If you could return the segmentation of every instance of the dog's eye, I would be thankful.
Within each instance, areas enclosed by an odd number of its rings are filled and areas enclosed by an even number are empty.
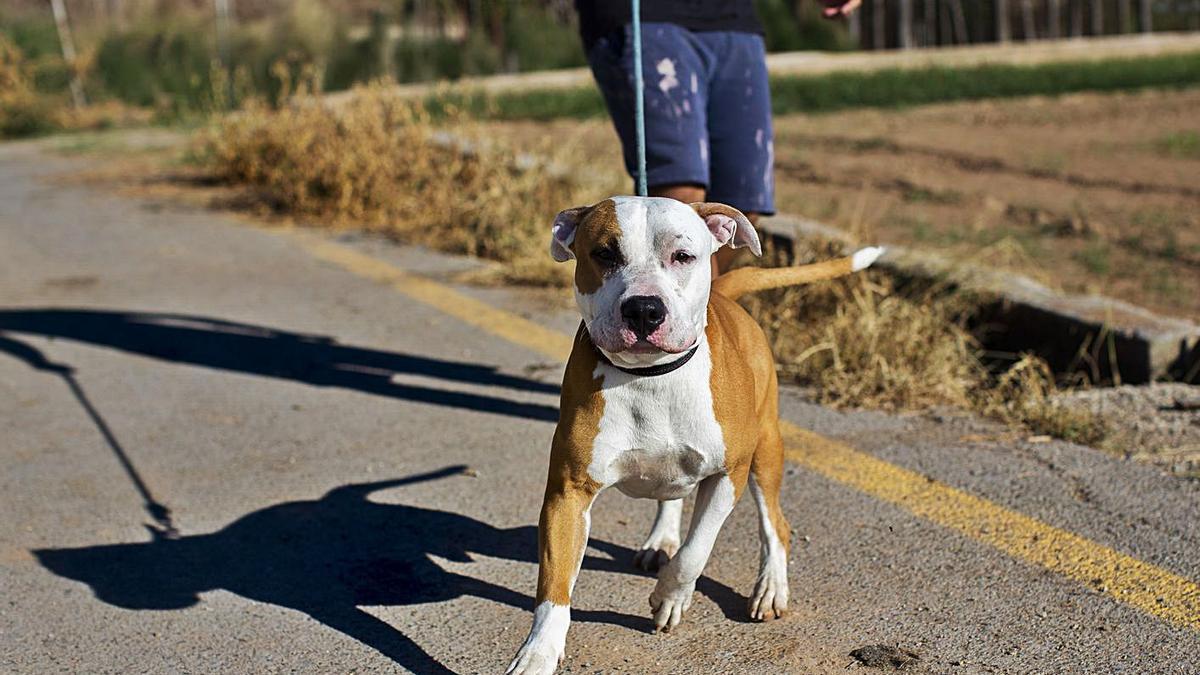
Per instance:
[[[671,258],[673,262],[681,264],[686,264],[690,263],[696,259],[694,255],[682,250],[679,250],[674,253]]]
[[[607,267],[614,266],[619,260],[619,254],[613,249],[609,247],[596,248],[591,252],[591,256],[600,264]]]

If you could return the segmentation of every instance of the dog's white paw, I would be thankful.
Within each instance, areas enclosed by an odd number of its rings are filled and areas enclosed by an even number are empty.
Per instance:
[[[555,672],[564,653],[566,637],[570,621],[570,611],[568,606],[557,605],[547,601],[542,603],[535,609],[533,625],[529,635],[506,671],[506,675],[550,675]]]
[[[655,572],[664,567],[679,549],[680,544],[678,540],[664,537],[648,539],[636,553],[633,560],[634,566],[644,571]]]
[[[649,599],[655,624],[655,631],[669,632],[679,624],[683,614],[691,606],[695,588],[695,581],[682,584],[671,582],[665,582],[660,578]]]
[[[761,571],[749,603],[749,614],[752,619],[758,621],[768,621],[774,619],[781,618],[786,614],[789,594],[786,561],[774,556],[767,560]]]
[[[533,644],[528,640],[519,651],[507,670],[505,675],[551,675],[555,672],[562,657],[562,652],[547,644]]]

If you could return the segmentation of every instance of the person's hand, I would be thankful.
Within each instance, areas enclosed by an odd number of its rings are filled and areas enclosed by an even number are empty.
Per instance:
[[[823,16],[828,19],[836,19],[846,17],[858,8],[861,4],[863,0],[822,0],[825,6],[823,10]]]

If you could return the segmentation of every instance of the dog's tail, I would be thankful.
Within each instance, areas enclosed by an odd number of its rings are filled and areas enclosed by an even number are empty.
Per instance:
[[[850,256],[802,266],[770,268],[758,267],[743,267],[721,275],[713,281],[712,290],[732,299],[736,299],[745,294],[759,291],[820,281],[850,274],[867,268],[878,259],[885,249],[881,247],[867,247],[857,251]]]

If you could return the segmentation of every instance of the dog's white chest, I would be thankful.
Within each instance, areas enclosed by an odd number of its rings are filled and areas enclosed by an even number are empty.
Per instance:
[[[651,377],[630,375],[602,364],[597,369],[604,377],[602,392],[605,403],[589,467],[591,477],[604,485],[614,485],[628,496],[666,500],[684,497],[701,479],[724,470],[725,448],[721,429],[715,417],[710,383],[711,363],[705,342],[687,364],[667,374]]]

